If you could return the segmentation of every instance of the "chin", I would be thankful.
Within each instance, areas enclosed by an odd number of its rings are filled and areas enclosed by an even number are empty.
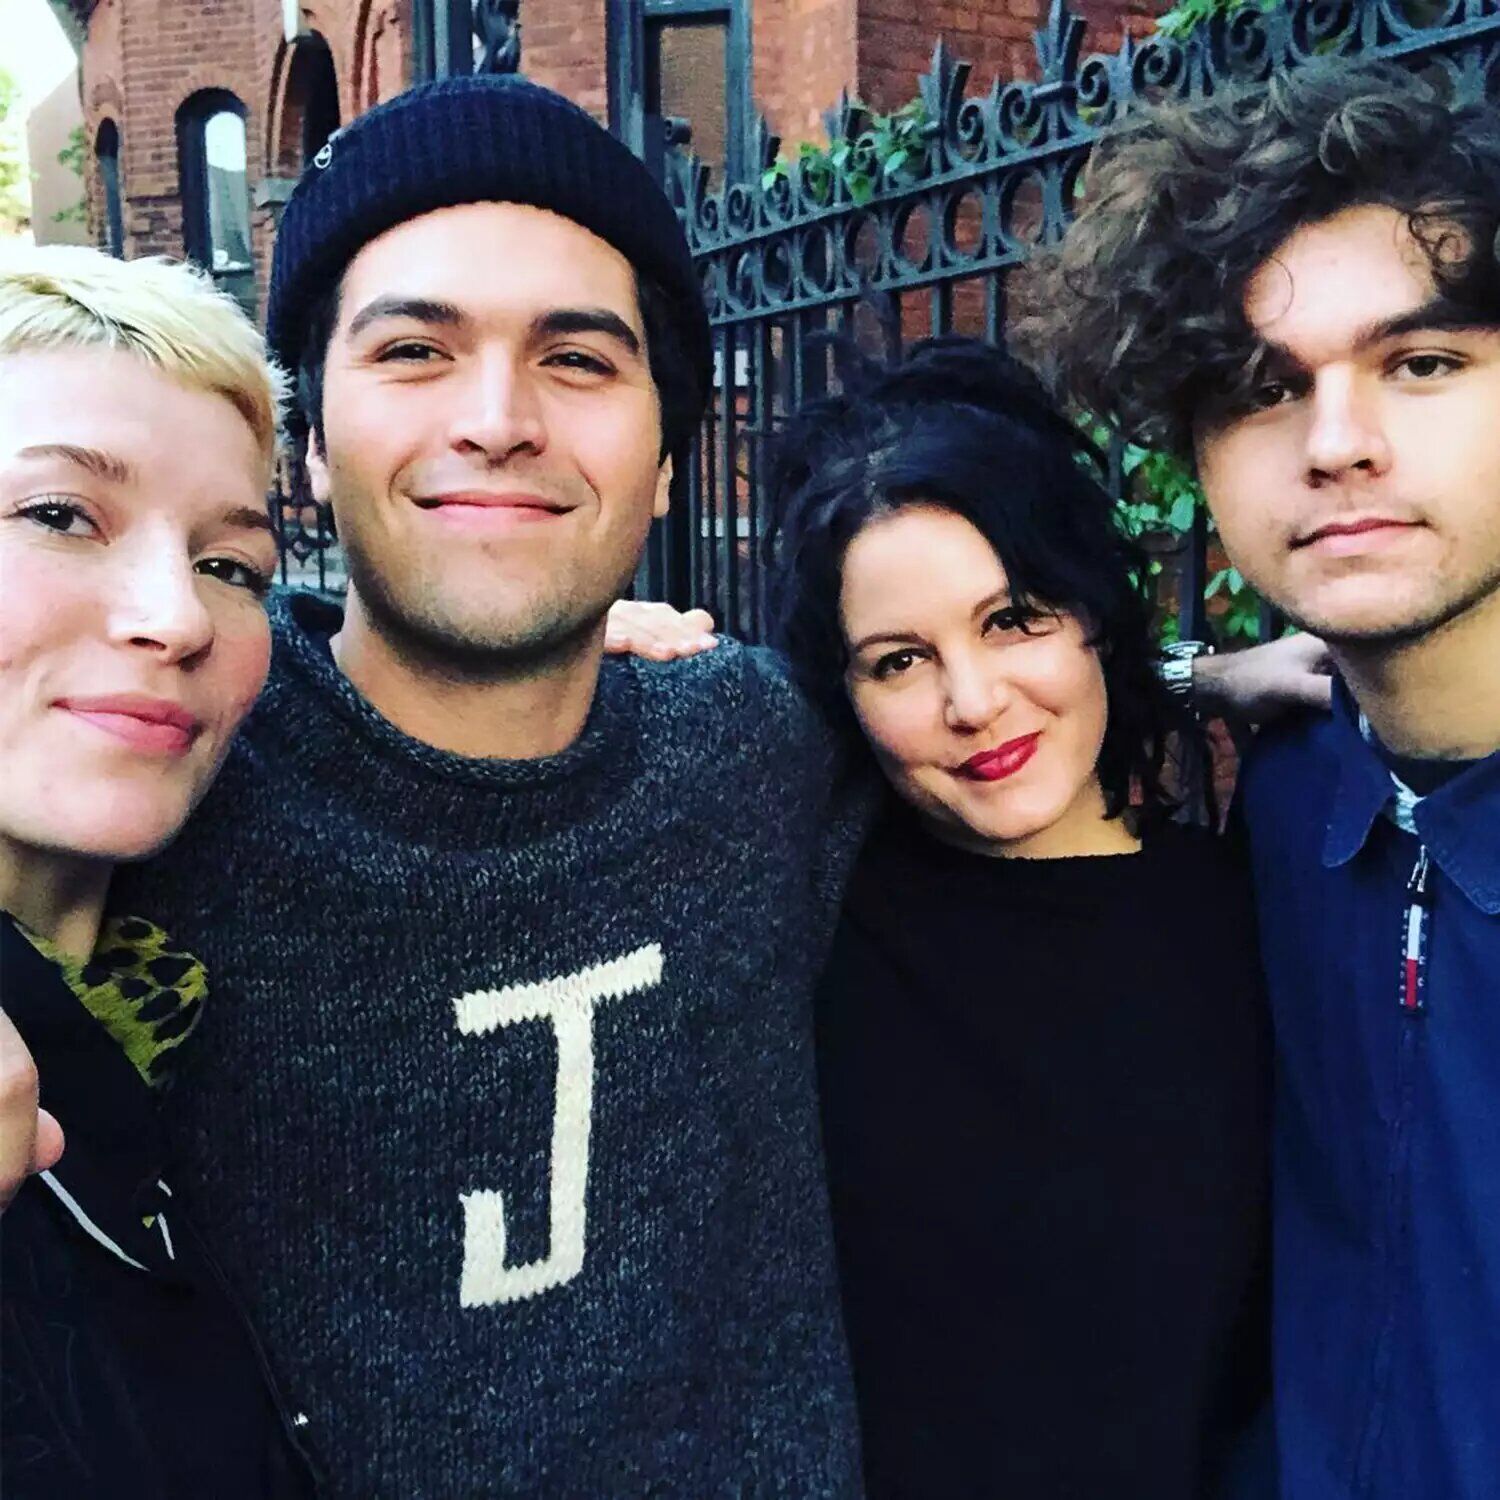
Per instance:
[[[186,804],[175,799],[171,805],[121,806],[119,800],[98,811],[97,817],[78,816],[87,809],[74,809],[74,816],[61,826],[45,831],[35,842],[84,858],[115,863],[147,859],[164,848],[180,830],[189,810]]]
[[[1066,807],[1032,806],[1008,808],[991,816],[975,815],[972,810],[950,809],[945,820],[952,829],[955,841],[993,847],[1009,847],[1023,845],[1044,833],[1061,818]]]
[[[1335,644],[1399,646],[1436,628],[1463,611],[1466,605],[1460,601],[1406,600],[1387,592],[1362,591],[1364,597],[1324,597],[1308,601],[1306,607],[1284,606],[1284,611],[1295,626]]]

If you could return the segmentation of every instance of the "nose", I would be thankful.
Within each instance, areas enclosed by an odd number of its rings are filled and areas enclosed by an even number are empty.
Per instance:
[[[109,615],[110,638],[116,643],[146,649],[168,664],[186,661],[206,651],[215,636],[214,619],[203,598],[204,579],[194,572],[191,559],[180,537],[172,540],[143,541],[130,555],[122,557]]]
[[[1309,424],[1306,437],[1306,478],[1312,486],[1362,475],[1373,478],[1389,469],[1390,449],[1383,427],[1378,397],[1353,370],[1339,369],[1319,374],[1311,394]]]
[[[452,447],[464,453],[481,454],[490,462],[500,462],[518,452],[540,453],[546,447],[546,430],[539,393],[522,358],[498,351],[474,361],[466,384],[455,396],[451,433]]]
[[[1008,685],[992,660],[988,664],[976,653],[945,662],[943,675],[945,722],[951,730],[961,733],[977,732],[988,727],[1002,710],[1008,697]]]

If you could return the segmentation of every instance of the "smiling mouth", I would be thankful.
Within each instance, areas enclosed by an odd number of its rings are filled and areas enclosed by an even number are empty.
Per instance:
[[[426,511],[444,511],[477,513],[488,512],[563,516],[569,509],[539,496],[515,494],[495,495],[479,493],[456,493],[426,497],[415,497],[414,502],[419,509]]]
[[[992,750],[976,754],[958,768],[957,774],[967,779],[985,782],[993,782],[1005,779],[1022,769],[1034,755],[1040,738],[1040,730],[1031,734],[1013,739]]]
[[[1292,545],[1294,551],[1320,544],[1327,544],[1333,548],[1357,548],[1362,539],[1390,536],[1420,529],[1420,523],[1403,521],[1381,517],[1368,517],[1349,521],[1328,523],[1296,539]]]
[[[196,740],[204,725],[192,715],[169,701],[138,697],[134,695],[116,695],[105,697],[60,699],[55,706],[81,721],[138,751],[176,758],[186,754]]]

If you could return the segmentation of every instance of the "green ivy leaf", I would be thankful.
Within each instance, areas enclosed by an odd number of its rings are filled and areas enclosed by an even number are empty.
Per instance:
[[[1188,531],[1192,526],[1197,505],[1197,497],[1194,491],[1185,488],[1177,494],[1173,500],[1168,515],[1168,524],[1174,531]]]

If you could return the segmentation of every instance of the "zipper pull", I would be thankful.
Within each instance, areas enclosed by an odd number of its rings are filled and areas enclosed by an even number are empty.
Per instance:
[[[1408,901],[1428,905],[1428,881],[1429,861],[1427,851],[1424,845],[1419,848],[1417,860],[1408,881],[1407,890]]]
[[[1427,929],[1432,898],[1428,887],[1429,862],[1427,851],[1424,845],[1419,848],[1418,856],[1407,886],[1407,900],[1403,918],[1403,953],[1400,1006],[1409,1015],[1423,1014],[1426,1008],[1425,988],[1428,933]]]

